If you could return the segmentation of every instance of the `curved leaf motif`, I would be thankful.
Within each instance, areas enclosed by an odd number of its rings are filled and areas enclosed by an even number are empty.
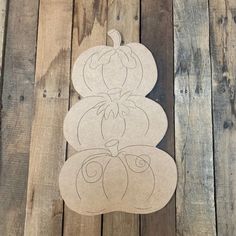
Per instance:
[[[150,168],[151,160],[149,156],[143,154],[141,155],[140,156],[127,154],[126,156],[125,154],[125,159],[128,166],[130,170],[136,173],[139,173],[147,171]]]
[[[108,64],[111,60],[111,57],[115,54],[117,54],[124,67],[131,68],[135,68],[137,64],[135,59],[132,54],[132,49],[129,47],[125,46],[121,46],[117,49],[109,48],[102,48],[99,52],[94,54],[91,58],[90,66],[92,69],[96,69],[99,66]]]
[[[123,65],[124,66],[128,68],[132,68],[134,69],[137,65],[136,59],[135,58],[132,54],[132,49],[130,47],[126,46],[121,46],[117,51],[118,54],[121,61]]]
[[[116,50],[109,48],[102,48],[99,52],[94,54],[91,58],[90,68],[95,69],[99,66],[104,65],[109,63],[110,61],[111,56],[115,54],[116,52]]]

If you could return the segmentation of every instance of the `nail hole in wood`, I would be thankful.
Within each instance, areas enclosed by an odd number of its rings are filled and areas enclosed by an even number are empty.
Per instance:
[[[21,102],[24,101],[24,96],[22,95],[21,94],[20,99]]]

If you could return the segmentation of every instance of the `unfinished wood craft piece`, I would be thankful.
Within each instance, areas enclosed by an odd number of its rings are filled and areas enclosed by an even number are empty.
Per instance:
[[[64,134],[66,139],[78,152],[68,159],[62,168],[59,179],[59,185],[62,196],[67,206],[80,214],[93,215],[116,211],[123,211],[133,213],[149,213],[161,209],[168,203],[174,192],[177,180],[177,172],[175,162],[167,153],[155,147],[161,140],[167,129],[167,118],[165,112],[159,104],[145,97],[151,90],[157,81],[157,68],[153,56],[146,47],[138,43],[132,43],[121,46],[121,36],[116,30],[112,30],[107,33],[113,39],[114,47],[104,46],[99,46],[89,49],[80,55],[73,68],[72,80],[75,88],[83,98],[69,110],[64,122]]]

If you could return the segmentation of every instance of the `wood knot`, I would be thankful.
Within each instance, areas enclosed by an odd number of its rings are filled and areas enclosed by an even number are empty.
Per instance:
[[[58,89],[58,97],[61,97],[61,89]]]
[[[236,16],[234,16],[233,18],[235,25],[236,23]]]
[[[202,91],[202,87],[201,84],[197,84],[195,89],[195,93],[199,95]]]
[[[222,69],[222,71],[223,73],[228,72],[228,68],[227,64],[223,64]]]
[[[57,217],[59,216],[60,218],[63,212],[62,205],[62,201],[60,199],[56,199],[52,201],[52,217]]]
[[[223,128],[226,129],[231,129],[233,126],[234,125],[232,121],[230,120],[226,120],[225,122],[224,120]]]
[[[179,65],[178,72],[181,74],[188,73],[189,69],[189,65],[187,61],[185,60],[181,60]]]
[[[222,74],[224,74],[222,80],[219,81],[218,84],[217,90],[219,94],[222,94],[226,92],[226,87],[227,89],[230,85],[230,81],[226,75],[225,75],[226,73],[226,72]]]
[[[218,24],[227,24],[228,20],[228,17],[227,16],[223,17],[225,16],[221,16],[218,20]]]

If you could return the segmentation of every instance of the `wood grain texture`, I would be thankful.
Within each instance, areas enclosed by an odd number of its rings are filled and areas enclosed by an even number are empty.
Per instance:
[[[32,129],[28,185],[25,230],[25,235],[61,235],[62,227],[63,202],[60,196],[58,184],[58,176],[65,159],[65,155],[66,143],[63,137],[62,127],[64,117],[68,109],[69,100],[70,64],[72,20],[72,1],[64,0],[57,1],[51,0],[41,0],[39,12],[39,25],[37,51],[37,56],[35,94],[35,111]]]
[[[236,96],[236,2],[232,0],[225,1],[215,0],[210,0],[210,41],[211,47],[212,69],[213,108],[214,143],[216,192],[217,220],[218,235],[236,235],[235,218],[236,220],[236,171],[235,173],[236,165]]]
[[[72,66],[74,63],[78,56],[87,49],[91,47],[106,44],[107,22],[107,0],[96,0],[92,1],[82,0],[76,0],[74,8],[74,15],[72,51]],[[64,236],[82,235],[91,236],[101,236],[101,216],[83,216],[76,213],[71,210],[65,206],[64,211]],[[74,89],[71,83],[70,94],[70,107],[79,101],[79,95]],[[69,157],[76,152],[69,145],[67,156]]]
[[[4,46],[5,27],[6,12],[7,2],[6,0],[1,0],[0,3],[0,71],[1,85],[2,83],[2,58]]]
[[[130,42],[139,42],[140,40],[140,0],[131,0],[127,1],[123,0],[108,0],[108,21],[107,23],[108,31],[114,28],[115,29],[121,33],[122,37],[122,44],[126,44]],[[107,41],[108,45],[112,44],[111,40],[109,36],[107,36]]]
[[[152,52],[157,64],[158,70],[158,80],[156,85],[148,96],[150,98],[160,103],[166,112],[168,119],[168,129],[166,134],[162,141],[158,144],[158,148],[165,150],[172,156],[174,157],[174,97],[173,95],[174,91],[173,84],[174,86],[173,75],[173,36],[172,13],[172,0],[162,0],[158,1],[152,0],[141,0],[141,43],[148,47]],[[172,199],[165,208],[155,213],[141,216],[141,236],[170,236],[175,235],[175,198],[173,195]]]
[[[130,214],[128,213],[119,212],[115,212],[113,213],[109,213],[104,215],[103,218],[103,231],[102,235],[107,236],[139,236],[139,215]]]
[[[175,36],[174,40],[175,58],[175,123],[176,157],[179,175],[176,197],[177,213],[177,235],[216,235],[214,192],[213,154],[211,100],[211,70],[209,48],[209,27],[208,2],[203,0],[198,1],[194,0],[190,1],[184,0],[174,0],[174,16]]]
[[[122,40],[124,44],[131,42],[139,42],[140,28],[140,0],[133,0],[129,1],[121,0],[108,0],[108,20],[107,25],[108,31],[114,28],[120,32],[122,36]],[[103,216],[103,229],[102,236],[139,236],[139,215],[117,212],[114,213],[110,213]],[[109,46],[111,43],[110,39],[107,35],[107,42]]]
[[[30,139],[30,133],[33,114],[33,109],[35,61],[38,11],[38,1],[24,0],[12,0],[9,2],[7,32],[5,50],[3,84],[1,119],[1,139],[0,143],[1,147],[0,166],[0,235],[23,235],[24,227],[27,181]],[[4,17],[5,1],[1,1],[1,5],[0,52],[0,58],[2,54],[2,48]]]

